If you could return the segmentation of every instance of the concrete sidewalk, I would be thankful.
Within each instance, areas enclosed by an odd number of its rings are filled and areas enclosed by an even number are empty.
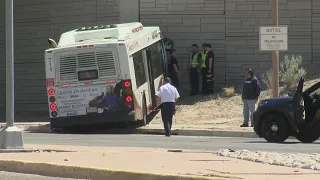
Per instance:
[[[53,149],[63,151],[76,151],[74,152],[45,152],[21,153],[0,153],[0,171],[5,171],[36,174],[51,176],[65,177],[87,179],[116,180],[129,180],[133,179],[146,180],[157,180],[186,179],[190,180],[201,179],[219,179],[223,180],[232,179],[257,180],[306,180],[316,180],[320,179],[320,172],[309,170],[280,167],[217,156],[209,152],[183,151],[170,152],[164,149],[121,148],[89,147],[63,146],[50,146],[26,145],[26,148],[43,149]]]

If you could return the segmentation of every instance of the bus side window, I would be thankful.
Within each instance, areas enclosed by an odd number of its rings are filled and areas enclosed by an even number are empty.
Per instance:
[[[155,79],[162,75],[164,71],[163,66],[164,66],[163,62],[164,60],[162,52],[161,43],[159,42],[150,46],[151,56],[152,65],[153,73],[153,79]]]
[[[147,82],[145,71],[143,59],[142,53],[142,49],[141,51],[139,51],[132,55],[133,58],[134,68],[136,79],[136,85],[138,89],[141,85],[142,85]]]

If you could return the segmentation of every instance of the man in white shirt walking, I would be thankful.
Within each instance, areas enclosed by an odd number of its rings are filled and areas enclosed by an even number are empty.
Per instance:
[[[171,130],[173,117],[175,109],[175,103],[178,99],[180,96],[176,88],[170,84],[171,82],[170,78],[168,77],[167,77],[163,79],[163,84],[158,90],[157,94],[158,99],[161,103],[161,110],[162,120],[164,125],[165,133],[166,136],[169,137],[171,136]]]

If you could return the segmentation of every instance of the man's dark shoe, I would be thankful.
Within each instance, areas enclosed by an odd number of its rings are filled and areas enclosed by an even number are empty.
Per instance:
[[[244,124],[240,125],[240,127],[249,127],[249,125],[247,124]]]

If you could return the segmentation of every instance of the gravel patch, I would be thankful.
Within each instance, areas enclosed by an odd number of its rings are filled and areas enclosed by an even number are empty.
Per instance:
[[[308,169],[320,171],[320,154],[316,153],[312,154],[303,154],[285,153],[263,152],[253,152],[246,150],[236,151],[229,149],[222,149],[224,150],[219,150],[213,153],[221,156],[233,158],[250,161],[260,163],[274,165],[289,167],[296,168]]]

